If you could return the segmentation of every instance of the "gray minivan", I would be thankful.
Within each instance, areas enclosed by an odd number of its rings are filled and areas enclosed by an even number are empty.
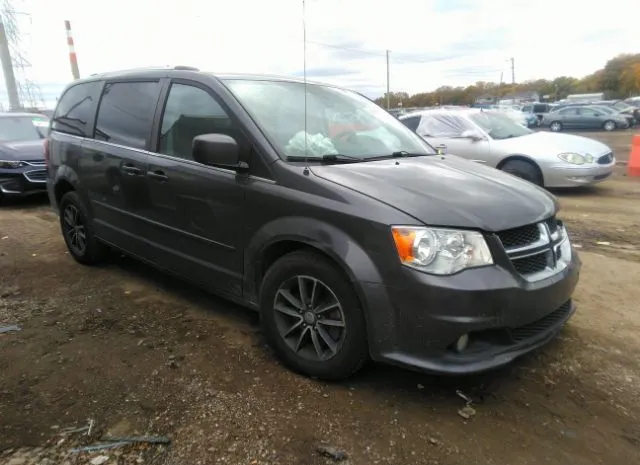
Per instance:
[[[571,298],[581,267],[551,195],[527,181],[451,155],[442,156],[390,114],[359,94],[333,86],[265,76],[215,75],[184,67],[115,72],[75,81],[64,90],[55,111],[45,149],[49,172],[48,191],[70,253],[80,264],[98,264],[112,247],[260,312],[264,334],[273,349],[288,366],[307,375],[330,379],[348,377],[370,359],[426,371],[452,374],[476,372],[500,366],[552,339],[575,311]]]

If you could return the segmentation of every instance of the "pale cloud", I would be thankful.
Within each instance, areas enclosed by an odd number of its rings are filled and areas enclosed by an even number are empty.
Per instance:
[[[386,50],[390,50],[390,78],[392,90],[412,93],[430,90],[442,85],[465,85],[481,80],[510,80],[509,57],[516,57],[516,81],[562,75],[584,76],[603,66],[606,60],[619,53],[636,53],[637,21],[624,19],[640,17],[640,1],[621,0],[614,9],[575,0],[384,0],[376,2],[360,0],[306,0],[306,68],[309,79],[344,85],[374,97],[381,95],[386,89]],[[13,0],[16,7],[31,14],[30,18],[22,16],[19,24],[26,35],[22,45],[31,62],[29,77],[39,84],[47,100],[52,101],[71,77],[64,25],[65,18],[71,21],[82,76],[116,69],[175,64],[192,65],[207,71],[265,73],[301,76],[304,70],[302,12],[302,0],[237,0],[230,2],[207,0],[55,0]],[[0,101],[7,101],[2,82]]]

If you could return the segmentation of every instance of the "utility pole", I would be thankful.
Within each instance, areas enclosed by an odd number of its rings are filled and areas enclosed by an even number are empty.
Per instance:
[[[516,85],[515,84],[515,61],[513,57],[510,58],[511,64],[512,82],[512,84]]]
[[[387,83],[387,91],[386,102],[387,110],[391,109],[390,108],[390,78],[389,59],[389,55],[390,51],[386,49],[386,63]]]
[[[21,108],[20,100],[16,81],[13,68],[13,64],[9,47],[9,44],[5,30],[4,24],[0,19],[0,58],[6,87],[9,100],[10,110],[16,110]]]

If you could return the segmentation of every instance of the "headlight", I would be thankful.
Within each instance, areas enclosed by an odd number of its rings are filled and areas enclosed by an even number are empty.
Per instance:
[[[492,257],[483,235],[474,231],[420,227],[394,226],[392,232],[401,263],[412,268],[437,275],[449,275],[465,269],[484,266],[493,264]]]
[[[22,167],[27,165],[23,162],[22,161],[18,161],[0,160],[0,168],[9,169],[13,169]]]
[[[558,155],[559,158],[566,162],[577,165],[581,165],[587,163],[592,163],[594,160],[593,155],[589,154],[582,155],[577,153],[567,152],[569,153],[562,153]]]

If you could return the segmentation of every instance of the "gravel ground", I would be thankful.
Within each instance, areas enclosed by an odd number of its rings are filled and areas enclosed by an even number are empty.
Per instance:
[[[0,326],[17,323],[22,330],[0,335],[0,464],[122,464],[147,463],[171,465],[244,464],[446,464],[633,464],[640,458],[640,358],[640,285],[640,179],[626,179],[622,165],[614,178],[593,189],[558,192],[563,214],[585,265],[575,297],[579,310],[555,342],[505,368],[479,376],[443,378],[373,364],[349,381],[331,384],[304,378],[287,371],[275,359],[260,334],[256,315],[126,258],[114,256],[107,265],[91,269],[76,264],[66,252],[56,221],[41,198],[0,207]],[[77,453],[72,448],[99,443],[107,436],[168,435],[171,445],[133,444],[111,450]],[[604,135],[622,162],[631,137],[628,131]],[[458,411],[466,404],[455,391],[460,390],[474,400],[472,416],[465,420]],[[69,433],[67,429],[83,427],[92,419],[92,431]]]

